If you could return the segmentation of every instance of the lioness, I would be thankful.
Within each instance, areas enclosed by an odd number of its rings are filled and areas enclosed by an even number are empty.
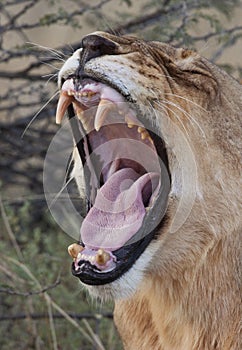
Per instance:
[[[241,349],[240,325],[241,311],[240,277],[241,265],[240,247],[241,217],[241,189],[240,184],[242,89],[238,82],[209,61],[192,51],[157,42],[146,42],[130,36],[116,36],[101,32],[96,32],[84,37],[80,48],[65,63],[59,73],[60,98],[57,109],[57,123],[61,122],[67,109],[70,118],[77,115],[78,121],[73,128],[77,144],[74,151],[75,163],[73,173],[83,196],[80,179],[84,178],[87,198],[87,214],[82,224],[80,242],[69,246],[69,252],[73,259],[72,271],[88,289],[92,295],[105,299],[115,298],[114,318],[125,348],[131,350],[184,350]]]

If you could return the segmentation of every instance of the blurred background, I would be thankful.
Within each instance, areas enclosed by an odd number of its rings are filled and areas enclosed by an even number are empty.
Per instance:
[[[74,241],[59,228],[49,213],[43,192],[43,162],[51,140],[59,128],[55,123],[55,111],[58,95],[56,82],[58,71],[65,61],[80,45],[81,39],[85,34],[98,30],[103,30],[118,34],[132,34],[148,40],[157,40],[188,48],[194,49],[226,70],[236,79],[242,80],[242,0],[146,0],[142,1],[124,0],[96,0],[92,1],[66,0],[0,0],[0,7],[0,197],[0,350],[23,349],[65,349],[100,350],[123,349],[113,324],[112,315],[113,307],[112,303],[102,305],[90,299],[70,271],[71,260],[67,253],[67,246]]]

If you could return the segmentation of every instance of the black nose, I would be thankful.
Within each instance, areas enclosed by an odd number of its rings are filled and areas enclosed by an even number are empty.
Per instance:
[[[83,38],[82,42],[82,46],[83,50],[81,54],[80,61],[80,66],[77,73],[79,77],[82,75],[83,69],[85,64],[91,59],[105,55],[111,54],[115,54],[115,53],[117,46],[115,43],[107,38],[95,34],[91,34]]]

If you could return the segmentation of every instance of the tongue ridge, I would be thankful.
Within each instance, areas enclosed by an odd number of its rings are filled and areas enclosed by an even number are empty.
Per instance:
[[[141,176],[131,168],[124,168],[114,173],[98,191],[95,201],[82,224],[81,231],[81,238],[86,247],[93,249],[101,248],[113,251],[124,245],[138,231],[142,224],[146,212],[145,205],[156,189],[159,183],[159,173],[147,173]]]

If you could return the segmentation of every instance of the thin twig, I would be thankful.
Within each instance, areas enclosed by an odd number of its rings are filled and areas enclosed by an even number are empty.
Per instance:
[[[27,318],[32,318],[30,319],[36,320],[47,319],[49,314],[45,313],[34,313],[30,314],[22,313],[21,314],[9,315],[1,315],[0,317],[0,321],[16,321],[23,320]],[[113,318],[113,313],[111,312],[95,313],[94,314],[90,313],[81,313],[79,314],[71,312],[68,312],[67,315],[73,319],[79,320],[86,319],[95,320],[99,320],[105,318],[112,320]],[[52,314],[54,319],[61,319],[65,318],[65,316],[59,313]]]
[[[0,195],[0,206],[1,214],[3,221],[4,224],[10,239],[12,243],[17,255],[20,260],[23,260],[23,256],[19,246],[17,242],[16,238],[12,230],[6,213],[2,200],[1,193]]]
[[[82,335],[91,343],[95,345],[96,345],[98,350],[104,350],[102,349],[104,348],[100,347],[101,342],[100,338],[98,342],[97,343],[96,338],[93,338],[87,334],[82,327],[80,327],[78,323],[73,318],[69,316],[67,312],[61,308],[58,304],[54,302],[47,292],[45,292],[42,294],[45,299],[46,303],[50,303],[53,308],[57,311],[76,328],[77,328]],[[32,281],[36,284],[37,288],[42,289],[40,282],[38,280],[33,274],[28,267],[24,264],[11,257],[5,256],[4,257],[5,259],[13,263],[18,266],[29,276]]]
[[[40,290],[34,291],[22,292],[7,288],[0,288],[0,293],[3,293],[11,295],[15,295],[20,296],[27,297],[35,295],[42,294],[49,290],[54,288],[62,282],[58,279],[57,279],[55,283],[50,285],[50,286],[45,287]]]

